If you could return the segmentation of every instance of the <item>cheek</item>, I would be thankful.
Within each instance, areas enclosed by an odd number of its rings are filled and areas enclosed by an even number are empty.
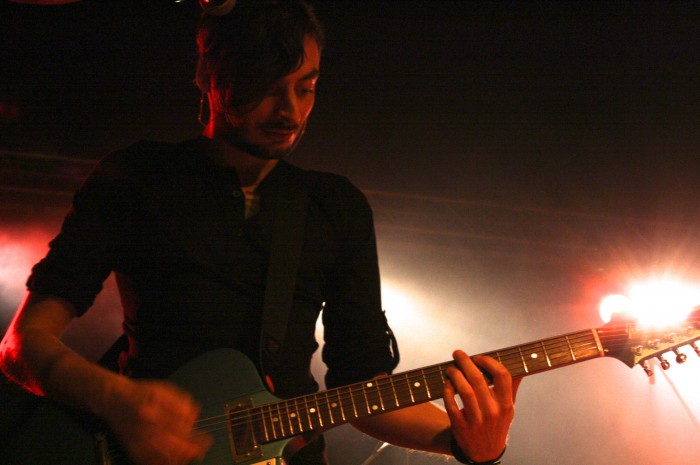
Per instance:
[[[308,102],[305,102],[302,108],[303,119],[307,118],[311,112],[314,106],[315,101],[315,97],[312,96],[312,97],[308,99]]]

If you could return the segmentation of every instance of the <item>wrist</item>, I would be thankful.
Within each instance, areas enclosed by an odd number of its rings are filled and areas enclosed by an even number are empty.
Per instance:
[[[480,462],[474,461],[468,457],[457,443],[455,438],[453,436],[451,439],[450,446],[452,454],[457,461],[464,464],[469,465],[497,465],[501,464],[500,460],[505,453],[506,447],[504,447],[503,451],[495,458],[491,460]]]
[[[88,390],[89,406],[90,411],[95,415],[104,419],[108,419],[114,414],[123,410],[125,404],[129,399],[131,391],[131,380],[121,375],[110,372],[100,372],[92,385]]]

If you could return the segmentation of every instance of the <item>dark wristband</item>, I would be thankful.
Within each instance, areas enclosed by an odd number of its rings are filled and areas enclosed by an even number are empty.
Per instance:
[[[457,444],[456,440],[453,436],[451,439],[451,451],[455,459],[459,462],[468,465],[497,465],[501,464],[500,459],[504,454],[506,449],[505,447],[499,456],[492,460],[487,461],[483,462],[476,462],[470,459]]]

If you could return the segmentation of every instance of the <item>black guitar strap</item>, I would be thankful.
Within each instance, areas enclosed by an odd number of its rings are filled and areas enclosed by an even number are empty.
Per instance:
[[[286,335],[298,272],[298,267],[303,243],[307,208],[309,199],[310,183],[307,172],[303,172],[299,182],[288,183],[283,192],[278,192],[273,207],[273,223],[264,301],[260,347],[260,362],[262,373],[271,391],[275,390],[270,376],[278,369]]]

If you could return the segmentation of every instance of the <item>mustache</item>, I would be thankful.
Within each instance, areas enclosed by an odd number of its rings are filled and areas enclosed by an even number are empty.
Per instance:
[[[277,130],[283,130],[296,131],[300,129],[300,125],[293,122],[288,121],[284,120],[275,120],[273,121],[269,121],[262,124],[261,127],[262,129]]]

